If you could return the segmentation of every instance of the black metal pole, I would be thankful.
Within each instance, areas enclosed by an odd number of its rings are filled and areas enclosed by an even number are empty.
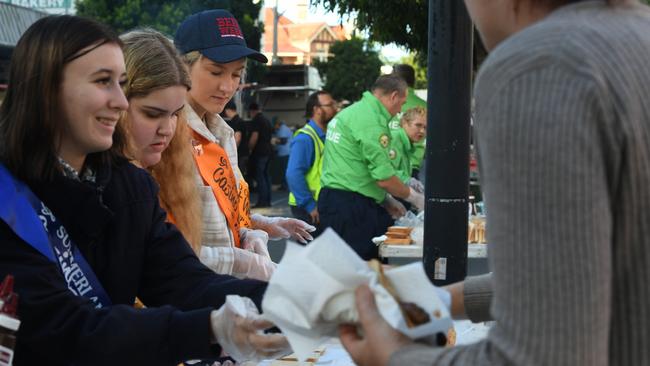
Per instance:
[[[424,251],[423,262],[429,278],[437,285],[443,285],[463,280],[467,272],[467,243],[469,168],[469,150],[472,56],[472,25],[463,1],[429,0],[428,93],[428,119],[426,155]]]

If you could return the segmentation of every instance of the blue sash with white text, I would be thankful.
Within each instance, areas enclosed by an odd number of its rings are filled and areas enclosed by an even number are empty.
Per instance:
[[[0,163],[0,218],[12,229],[15,234],[46,257],[57,264],[67,283],[68,288],[73,294],[90,299],[97,309],[111,305],[111,301],[91,268],[79,250],[72,242],[66,230],[49,209],[25,184],[14,178],[4,165]]]

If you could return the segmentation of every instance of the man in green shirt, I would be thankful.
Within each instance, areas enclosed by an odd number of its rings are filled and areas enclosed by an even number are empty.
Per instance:
[[[417,107],[427,108],[427,102],[416,95],[414,90],[415,80],[415,71],[412,66],[405,64],[398,64],[393,66],[393,74],[394,74],[404,79],[408,86],[408,93],[406,101],[402,107],[401,112],[394,116],[389,123],[389,128],[392,130],[397,130],[401,129],[400,119],[402,114],[408,110]],[[425,149],[425,139],[424,139],[414,144],[414,149],[410,156],[411,165],[414,170],[421,170]]]
[[[393,217],[399,217],[405,213],[405,208],[391,196],[403,199],[412,204],[420,210],[424,208],[424,196],[401,182],[391,162],[394,157],[388,123],[392,116],[399,112],[406,98],[407,86],[404,80],[394,75],[382,75],[374,83],[370,92],[365,92],[361,100],[353,104],[336,115],[328,125],[324,155],[321,182],[322,186],[318,202],[318,208],[322,227],[332,227],[364,260],[378,257],[377,247],[372,243],[371,238],[385,233],[388,227],[393,224]]]

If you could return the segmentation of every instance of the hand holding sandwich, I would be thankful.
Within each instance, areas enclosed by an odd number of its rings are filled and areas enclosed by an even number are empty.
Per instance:
[[[395,351],[414,342],[410,339],[390,326],[384,319],[379,312],[373,294],[367,285],[362,285],[357,288],[355,292],[356,300],[356,305],[359,316],[359,325],[353,325],[346,324],[339,327],[339,333],[342,344],[351,356],[357,365],[363,366],[365,365],[380,366],[387,365],[390,357]],[[362,327],[364,336],[360,336],[357,332],[357,326]]]

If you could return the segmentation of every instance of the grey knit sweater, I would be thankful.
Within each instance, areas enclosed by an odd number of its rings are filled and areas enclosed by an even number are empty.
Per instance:
[[[445,349],[411,346],[392,354],[392,365],[650,365],[650,9],[641,5],[612,8],[599,1],[588,1],[560,8],[543,20],[502,42],[492,53],[482,68],[475,89],[478,153],[488,221],[489,261],[493,272],[491,313],[496,321],[485,340],[474,344]]]

